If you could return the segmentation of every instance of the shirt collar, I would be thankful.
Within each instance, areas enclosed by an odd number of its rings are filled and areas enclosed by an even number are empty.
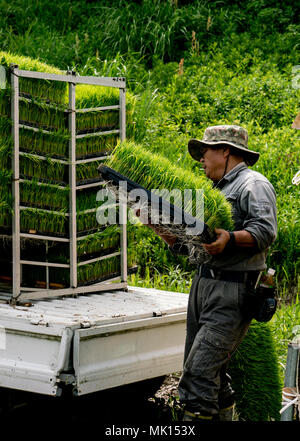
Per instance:
[[[246,162],[241,162],[232,169],[219,181],[213,184],[213,188],[219,188],[219,189],[223,188],[226,183],[228,182],[232,182],[236,177],[239,172],[247,168],[247,165],[244,163]]]

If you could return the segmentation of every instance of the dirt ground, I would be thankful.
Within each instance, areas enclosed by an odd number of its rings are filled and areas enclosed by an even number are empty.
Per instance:
[[[16,421],[21,424],[28,424],[33,418],[40,423],[48,423],[55,420],[57,425],[61,420],[83,424],[108,423],[118,422],[122,423],[137,422],[169,422],[177,419],[178,411],[178,404],[176,399],[177,389],[180,373],[175,373],[151,382],[147,381],[82,396],[74,397],[70,389],[66,388],[63,392],[61,397],[50,397],[31,393],[0,388],[0,423]]]

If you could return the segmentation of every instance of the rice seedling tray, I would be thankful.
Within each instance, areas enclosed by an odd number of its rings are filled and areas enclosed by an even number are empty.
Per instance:
[[[98,177],[98,178],[85,179],[79,180],[76,183],[76,184],[79,190],[80,188],[80,186],[88,185],[90,184],[99,183],[99,184],[103,183],[103,179],[102,179]]]
[[[171,223],[180,219],[183,225],[189,228],[196,228],[198,232],[194,235],[200,236],[202,241],[209,243],[213,240],[213,235],[209,230],[208,226],[203,222],[176,206],[142,186],[131,180],[125,176],[109,167],[101,164],[98,169],[102,178],[108,182],[112,182],[118,186],[122,182],[126,182],[127,186],[127,194],[132,190],[139,189],[146,193],[147,197],[144,202],[146,202],[151,208],[157,210],[160,215],[164,215],[166,212],[169,217]]]
[[[79,286],[88,286],[95,283],[96,284],[103,282],[107,280],[118,278],[121,276],[121,272],[119,271],[117,271],[101,277],[83,282],[79,282],[78,285]],[[138,266],[134,266],[132,267],[128,267],[128,272],[129,276],[131,274],[137,273],[138,269]]]
[[[89,159],[98,158],[100,153],[102,155],[100,156],[106,157],[110,155],[112,153],[113,149],[109,149],[111,150],[101,151],[96,151],[98,152],[83,155],[77,154],[76,159],[80,160],[81,159]]]
[[[21,228],[20,231],[21,233],[28,234],[34,236],[40,236],[45,237],[45,238],[50,236],[54,238],[68,238],[68,234],[66,233],[62,233],[50,231],[49,232],[45,231],[36,230],[32,228],[33,229],[25,229]]]
[[[78,258],[79,262],[77,263],[83,263],[87,261],[92,259],[96,259],[101,257],[108,256],[113,253],[121,251],[120,250],[120,246],[117,247],[106,249],[102,251],[90,253],[86,253],[83,255],[78,255]]]
[[[101,277],[100,277],[85,281],[79,281],[78,284],[79,287],[88,286],[92,284],[95,284],[103,282],[107,280],[113,279],[121,276],[121,274],[119,270],[118,272],[114,272]]]

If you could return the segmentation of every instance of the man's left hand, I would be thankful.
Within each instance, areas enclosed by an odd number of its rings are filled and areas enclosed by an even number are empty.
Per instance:
[[[230,236],[229,232],[223,229],[215,229],[215,232],[217,236],[217,240],[209,244],[203,244],[203,246],[207,252],[211,255],[214,255],[222,253],[226,245],[229,241],[230,240]]]

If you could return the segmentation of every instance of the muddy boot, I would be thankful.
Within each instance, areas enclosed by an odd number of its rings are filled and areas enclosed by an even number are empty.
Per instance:
[[[234,404],[232,404],[232,405],[226,408],[222,409],[220,409],[219,413],[219,417],[220,421],[233,421],[233,416]]]

